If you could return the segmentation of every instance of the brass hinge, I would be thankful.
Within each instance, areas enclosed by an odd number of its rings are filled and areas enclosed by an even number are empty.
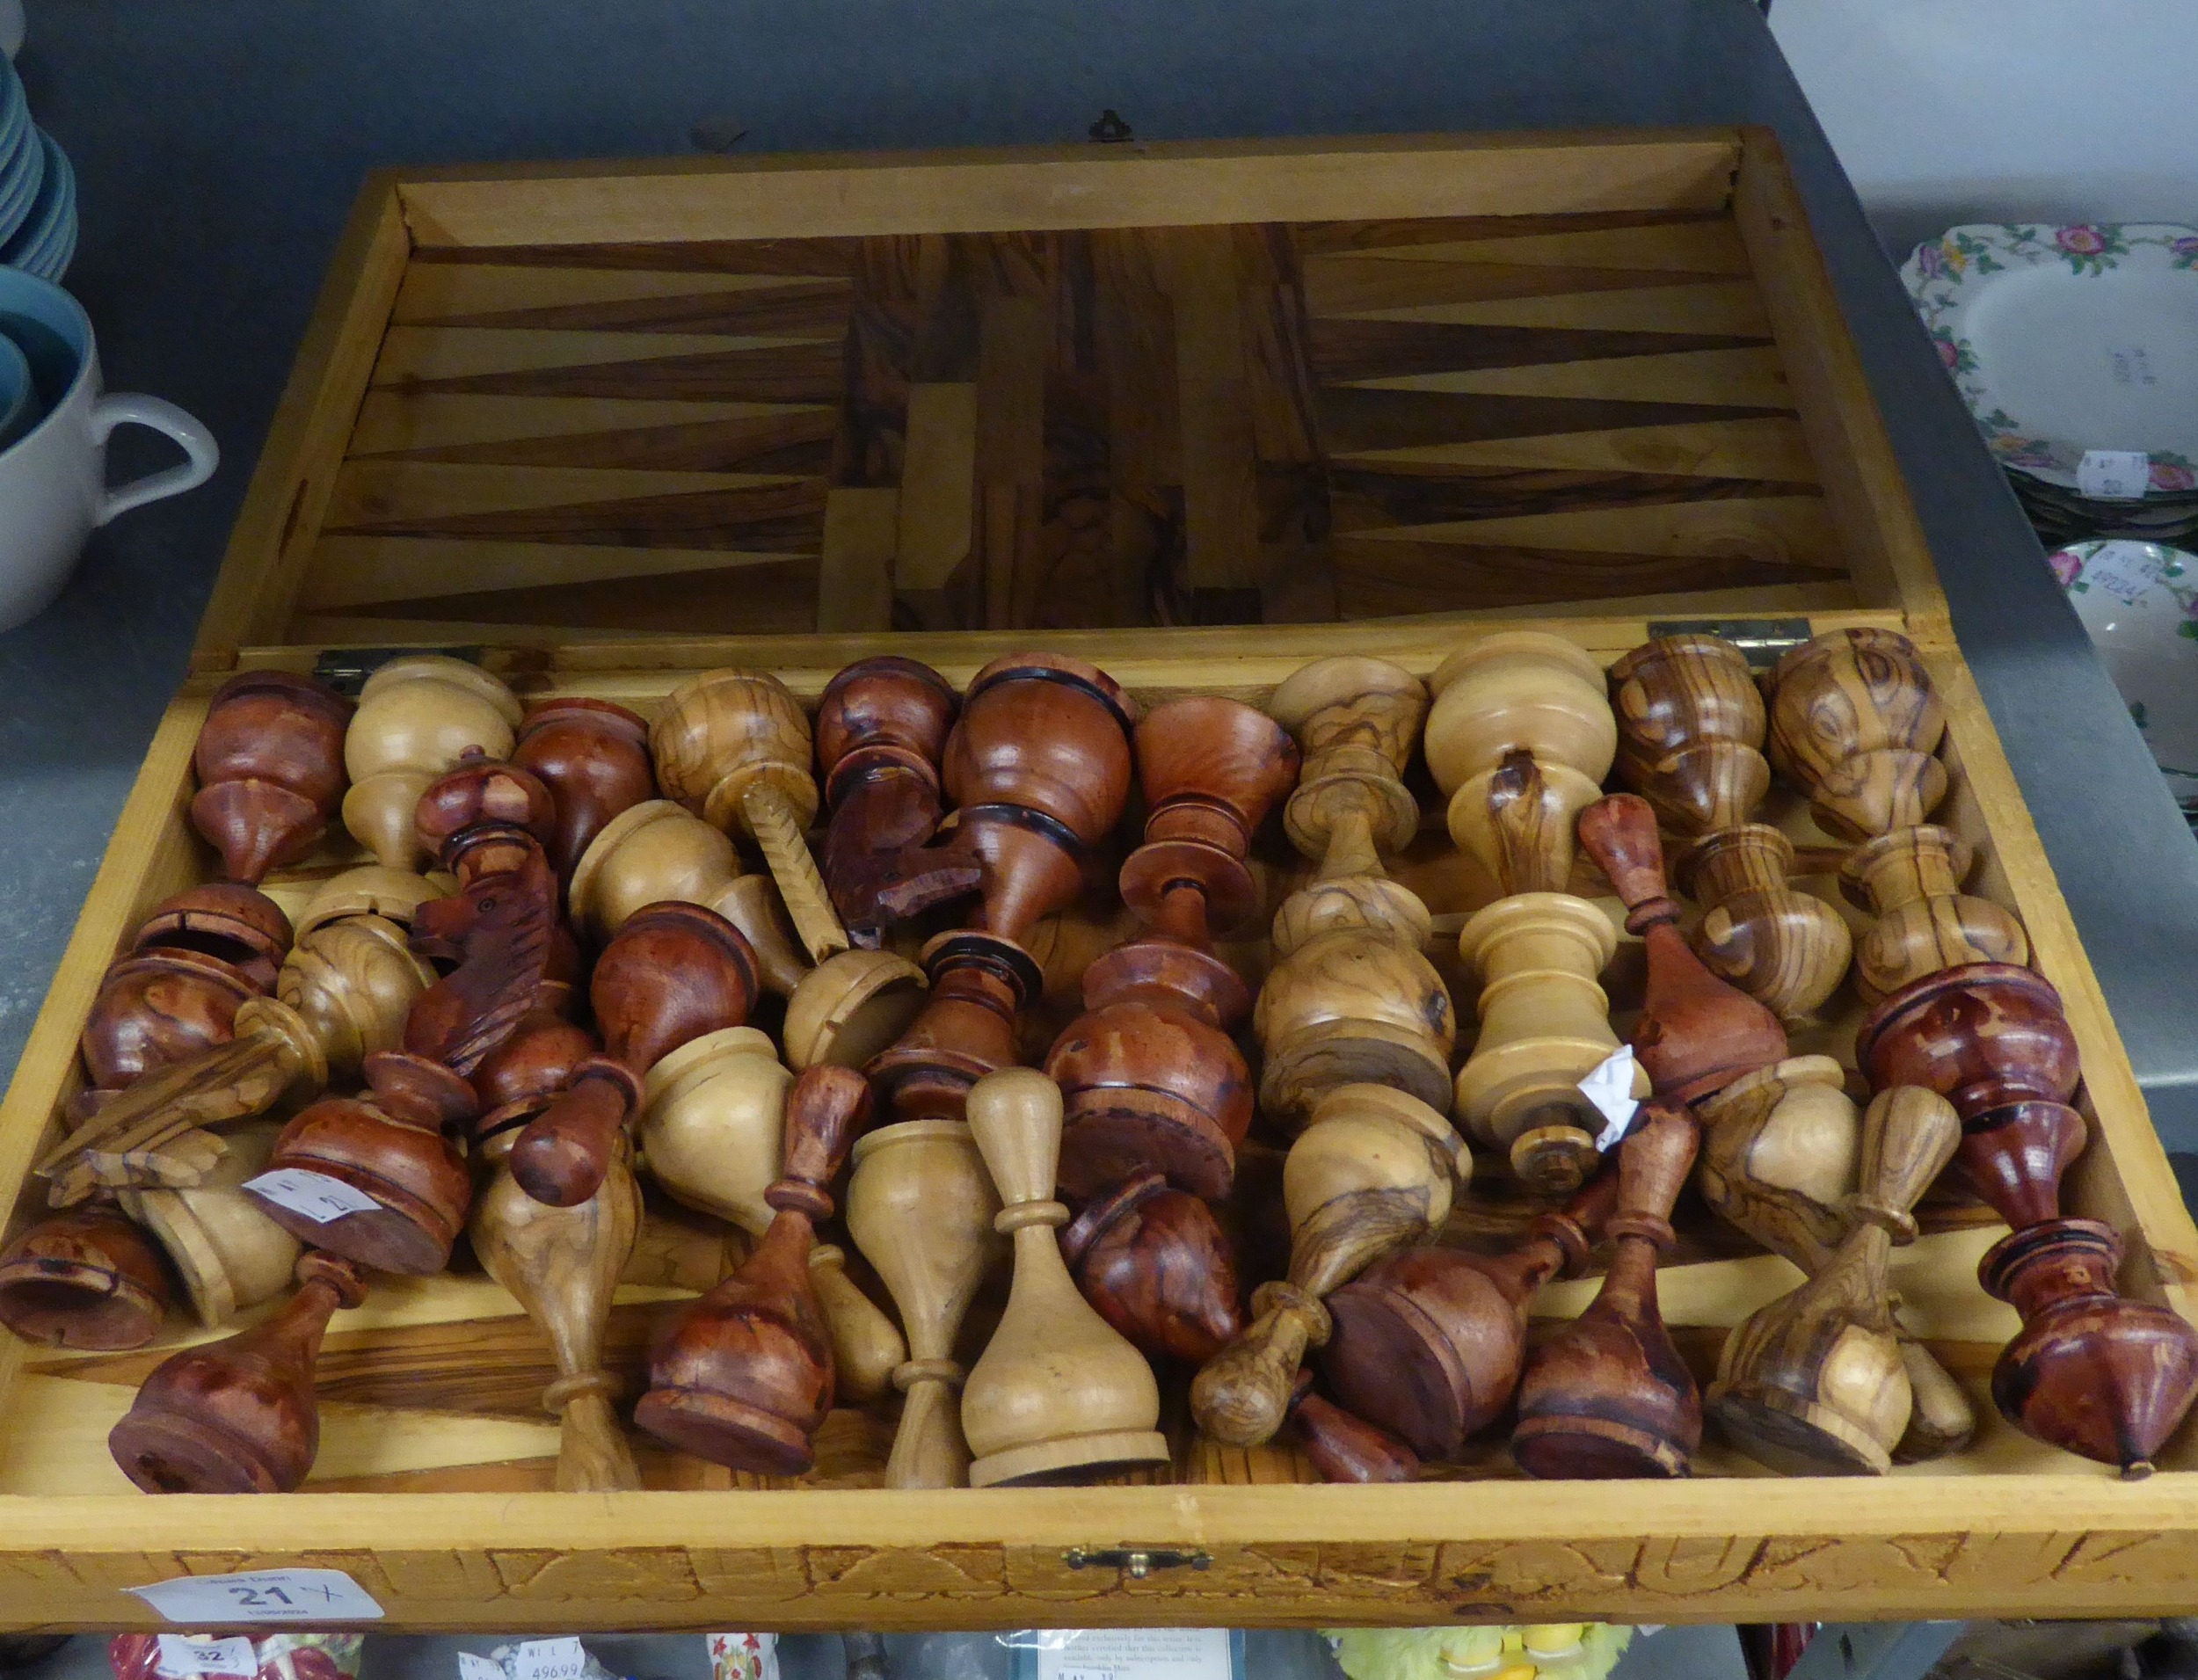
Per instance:
[[[1751,667],[1765,670],[1774,665],[1784,653],[1811,640],[1810,621],[1804,617],[1767,619],[1699,619],[1649,621],[1647,627],[1650,639],[1684,634],[1710,635],[1721,638],[1739,650]]]
[[[1163,1548],[1126,1547],[1097,1550],[1073,1547],[1063,1553],[1063,1562],[1073,1571],[1094,1567],[1122,1569],[1132,1579],[1143,1580],[1154,1571],[1188,1567],[1203,1572],[1212,1567],[1212,1556],[1204,1551],[1190,1552]]]
[[[352,647],[325,651],[317,658],[313,676],[347,696],[355,698],[375,670],[398,658],[426,654],[441,655],[478,664],[484,649],[477,645]]]

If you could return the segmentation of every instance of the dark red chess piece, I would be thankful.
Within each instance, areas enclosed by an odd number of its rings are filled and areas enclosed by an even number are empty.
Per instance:
[[[343,754],[344,735],[355,709],[351,702],[313,679],[279,671],[255,671],[231,676],[215,693],[194,749],[193,764],[200,787],[190,806],[193,827],[221,853],[227,878],[256,886],[270,869],[297,860],[311,849],[338,807],[346,782]]]

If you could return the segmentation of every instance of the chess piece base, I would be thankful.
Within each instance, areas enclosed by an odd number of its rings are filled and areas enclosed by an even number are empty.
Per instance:
[[[1057,1477],[1078,1482],[1147,1464],[1168,1462],[1172,1457],[1165,1436],[1155,1431],[1105,1431],[1049,1439],[976,1458],[969,1466],[968,1480],[971,1487],[1010,1485],[1043,1485]]]
[[[1752,1458],[1785,1475],[1885,1474],[1893,1462],[1881,1445],[1834,1410],[1772,1388],[1714,1385],[1706,1396],[1706,1408],[1724,1431]]]
[[[812,1467],[813,1451],[809,1436],[788,1421],[727,1396],[693,1389],[661,1387],[648,1392],[636,1406],[636,1426],[685,1453],[730,1467],[764,1474],[798,1475]]]
[[[1690,1457],[1661,1436],[1612,1421],[1589,1415],[1558,1415],[1521,1419],[1511,1437],[1512,1456],[1530,1477],[1550,1480],[1634,1480],[1683,1477],[1689,1473]]]

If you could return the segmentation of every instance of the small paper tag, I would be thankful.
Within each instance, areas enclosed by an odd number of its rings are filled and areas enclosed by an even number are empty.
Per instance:
[[[2141,499],[2148,493],[2150,481],[2150,456],[2143,451],[2087,450],[2082,457],[2078,469],[2078,489],[2084,496],[2109,499]]]
[[[348,1574],[334,1569],[299,1568],[178,1578],[127,1589],[171,1622],[211,1625],[268,1622],[322,1623],[382,1619],[382,1608]]]
[[[1579,1081],[1577,1087],[1607,1122],[1595,1144],[1598,1152],[1607,1152],[1623,1139],[1639,1105],[1632,1095],[1636,1065],[1632,1045],[1623,1044]]]
[[[587,1666],[586,1655],[579,1638],[571,1636],[551,1640],[527,1641],[518,1645],[513,1655],[512,1680],[582,1680]]]
[[[156,1672],[173,1680],[191,1680],[191,1676],[207,1675],[251,1676],[257,1673],[258,1664],[252,1640],[244,1636],[199,1640],[182,1635],[164,1633],[157,1636]]]
[[[2162,581],[2165,568],[2143,544],[2114,542],[2102,545],[2084,566],[2081,581],[2125,605],[2134,605]]]
[[[502,1664],[493,1659],[462,1651],[456,1655],[460,1680],[508,1680]]]
[[[1227,1629],[1116,1629],[1087,1631],[1073,1635],[1060,1648],[1041,1648],[1034,1652],[1036,1680],[1232,1680],[1231,1636]]]
[[[380,1205],[370,1196],[338,1179],[302,1168],[281,1168],[261,1175],[247,1182],[244,1188],[264,1199],[317,1223],[325,1224],[349,1214],[374,1211]]]

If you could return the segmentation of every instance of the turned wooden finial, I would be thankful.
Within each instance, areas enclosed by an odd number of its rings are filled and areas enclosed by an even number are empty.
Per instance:
[[[1686,1475],[1701,1432],[1700,1395],[1663,1324],[1656,1300],[1656,1255],[1673,1242],[1669,1213],[1695,1157],[1697,1130],[1681,1109],[1652,1103],[1620,1150],[1618,1204],[1605,1225],[1615,1244],[1602,1287],[1587,1311],[1529,1356],[1518,1388],[1518,1421],[1512,1436],[1512,1456],[1529,1475],[1548,1480],[1672,1477]]]
[[[1349,1412],[1314,1390],[1312,1373],[1300,1369],[1295,1380],[1288,1414],[1299,1445],[1326,1481],[1345,1483],[1401,1483],[1416,1480],[1421,1468],[1420,1458],[1407,1443]]]
[[[56,1214],[29,1226],[0,1251],[0,1324],[33,1345],[90,1351],[125,1350],[142,1346],[158,1334],[173,1294],[167,1268],[146,1232],[110,1208],[94,1205]]]
[[[1616,762],[1618,779],[1627,789],[1648,799],[1666,827],[1690,839],[1749,822],[1769,789],[1770,767],[1763,754],[1767,720],[1765,704],[1744,656],[1731,644],[1713,635],[1685,634],[1653,638],[1612,664],[1607,678],[1619,733]]]
[[[1056,1232],[1069,1216],[1053,1195],[1063,1107],[1059,1087],[1036,1069],[1011,1068],[990,1074],[971,1089],[966,1106],[969,1124],[1004,1206],[993,1225],[1013,1242],[1014,1272],[1008,1301],[997,1329],[967,1378],[960,1418],[973,1458],[968,1471],[972,1487],[1102,1474],[1132,1465],[1168,1461],[1169,1447],[1156,1428],[1161,1400],[1147,1361],[1077,1292],[1062,1256]]]
[[[1162,1173],[1145,1168],[1103,1191],[1088,1203],[1061,1234],[1061,1249],[1082,1295],[1113,1327],[1149,1356],[1176,1358],[1195,1365],[1211,1357],[1242,1328],[1237,1272],[1233,1247],[1208,1204],[1193,1194],[1170,1187]]]
[[[1705,835],[1679,856],[1677,873],[1680,889],[1703,908],[1690,943],[1710,971],[1789,1022],[1809,1015],[1830,997],[1847,973],[1853,936],[1836,907],[1787,884],[1796,853],[1791,840],[1774,826],[1748,822]]]
[[[1995,963],[2023,965],[2030,952],[2021,923],[2010,911],[1960,890],[1974,862],[1973,849],[1949,829],[1925,825],[1893,830],[1853,849],[1839,871],[1842,889],[1851,901],[1873,912],[1878,919],[1855,944],[1857,991],[1871,1005],[1929,974],[1971,964]]]
[[[1503,631],[1481,638],[1449,657],[1430,684],[1436,699],[1425,731],[1429,767],[1448,803],[1447,823],[1454,843],[1478,860],[1503,894],[1565,891],[1571,873],[1577,813],[1598,796],[1617,748],[1617,731],[1600,666],[1583,648],[1563,637],[1536,631]]]
[[[232,881],[257,885],[270,869],[296,861],[311,850],[334,814],[345,789],[344,743],[354,710],[352,702],[318,681],[287,672],[245,672],[228,679],[215,694],[194,750],[193,766],[200,786],[191,805],[192,825],[222,855],[225,875]]]
[[[569,696],[536,704],[525,714],[510,760],[537,777],[550,791],[556,808],[555,827],[545,848],[561,881],[570,882],[576,866],[603,827],[619,814],[654,796],[647,724],[635,713],[612,702]]]
[[[1380,1256],[1429,1235],[1449,1215],[1454,1185],[1470,1174],[1470,1158],[1441,1114],[1407,1093],[1361,1083],[1329,1092],[1289,1152],[1284,1168],[1284,1194],[1292,1236],[1288,1276],[1260,1286],[1252,1298],[1253,1321],[1202,1367],[1190,1389],[1193,1414],[1207,1436],[1232,1445],[1255,1445],[1272,1438],[1285,1415],[1292,1380],[1307,1349],[1327,1343],[1332,1325],[1323,1298]]]
[[[511,752],[522,709],[506,684],[476,665],[440,655],[423,654],[392,659],[368,677],[344,740],[345,762],[352,784],[341,804],[346,828],[385,867],[408,871],[430,855],[415,832],[414,815],[422,794],[469,751],[499,761]]]
[[[1768,745],[1773,767],[1809,796],[1818,822],[1845,840],[1861,840],[1924,822],[1947,793],[1947,774],[1933,754],[1944,732],[1945,713],[1919,652],[1903,635],[1880,628],[1853,628],[1827,633],[1784,655],[1772,672]]]
[[[682,1451],[759,1473],[800,1474],[813,1463],[813,1437],[834,1401],[833,1346],[813,1287],[810,1262],[816,1225],[830,1216],[833,1205],[827,1191],[870,1107],[869,1085],[852,1069],[819,1065],[796,1080],[787,1102],[782,1175],[765,1194],[775,1217],[741,1268],[681,1313],[651,1356],[651,1387],[636,1409],[636,1422]]]

